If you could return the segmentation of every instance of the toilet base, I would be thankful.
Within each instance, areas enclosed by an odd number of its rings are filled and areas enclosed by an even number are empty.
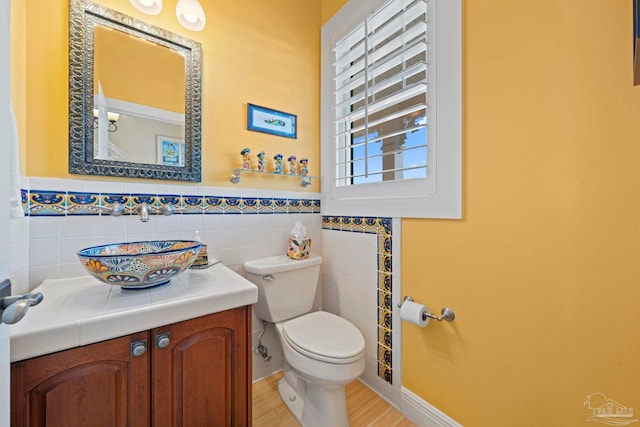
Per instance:
[[[293,415],[300,424],[302,419],[302,414],[304,406],[304,401],[289,385],[285,380],[284,376],[278,383],[278,390],[281,398],[289,410]]]
[[[278,389],[281,399],[300,424],[304,427],[350,427],[347,414],[346,399],[344,386],[339,386],[327,388],[325,387],[320,388],[307,384],[305,396],[300,396],[287,382],[283,376],[278,385]]]

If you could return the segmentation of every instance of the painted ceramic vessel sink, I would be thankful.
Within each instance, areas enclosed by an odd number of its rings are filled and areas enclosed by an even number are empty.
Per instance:
[[[96,246],[83,249],[77,253],[81,263],[90,274],[99,280],[107,284],[120,286],[125,289],[139,289],[166,284],[172,278],[191,266],[201,248],[201,243],[196,241],[170,240],[128,242]]]

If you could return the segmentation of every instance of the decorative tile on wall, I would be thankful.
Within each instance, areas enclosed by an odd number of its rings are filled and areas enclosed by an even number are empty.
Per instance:
[[[34,216],[53,216],[66,215],[67,209],[67,195],[65,192],[47,191],[39,191],[28,194],[27,201],[27,205],[25,209],[25,215]]]
[[[388,383],[392,384],[392,308],[391,304],[392,298],[392,218],[334,216],[322,216],[322,229],[329,230],[373,234],[377,234],[378,242],[377,246],[378,268],[377,295],[378,319],[377,337],[378,361],[378,376]]]
[[[22,199],[25,215],[34,216],[107,215],[103,208],[108,207],[117,202],[123,205],[126,210],[126,214],[135,215],[138,206],[145,203],[151,206],[154,214],[158,214],[164,205],[173,205],[181,214],[267,214],[320,213],[320,200],[291,198],[292,199],[253,197],[178,195],[174,194],[143,194],[99,193],[41,190],[22,190]]]

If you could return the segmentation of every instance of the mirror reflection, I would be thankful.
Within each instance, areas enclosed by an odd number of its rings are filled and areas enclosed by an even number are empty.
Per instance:
[[[137,163],[165,164],[167,159],[157,155],[158,145],[158,136],[183,144],[185,131],[185,87],[174,82],[185,82],[185,59],[182,53],[103,25],[97,25],[94,29],[94,158],[127,161]],[[173,165],[184,166],[184,155],[176,161]],[[101,111],[106,111],[106,117],[99,116]]]
[[[198,43],[84,0],[72,0],[70,7],[70,173],[200,181],[200,121],[200,47]]]

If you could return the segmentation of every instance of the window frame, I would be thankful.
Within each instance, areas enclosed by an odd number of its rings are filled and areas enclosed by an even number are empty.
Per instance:
[[[443,218],[457,219],[462,218],[462,27],[461,0],[427,0],[428,21],[427,32],[428,47],[427,96],[427,140],[428,178],[377,182],[339,187],[335,184],[337,172],[333,131],[334,116],[332,54],[334,43],[362,23],[367,16],[391,0],[351,0],[322,27],[321,48],[321,119],[322,211],[324,215],[356,215],[392,217]]]

